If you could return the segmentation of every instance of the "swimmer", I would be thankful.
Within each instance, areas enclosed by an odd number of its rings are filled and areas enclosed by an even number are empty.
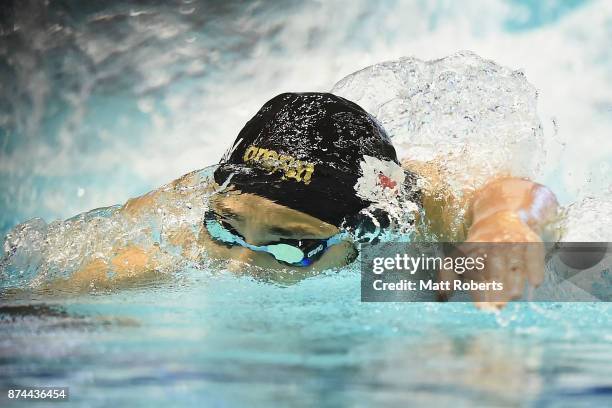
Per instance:
[[[267,102],[243,128],[215,171],[210,197],[200,223],[192,228],[179,227],[165,231],[169,241],[182,248],[184,255],[196,259],[202,256],[225,262],[228,269],[238,272],[249,270],[249,266],[275,271],[290,270],[308,274],[349,264],[357,257],[358,246],[344,230],[358,229],[368,214],[375,214],[374,223],[386,224],[378,221],[385,202],[415,202],[419,208],[416,225],[421,226],[423,236],[436,237],[439,241],[494,242],[540,242],[550,239],[551,226],[557,215],[557,202],[553,193],[546,187],[526,179],[503,175],[494,176],[484,185],[472,192],[467,185],[461,198],[452,194],[440,163],[430,162],[400,161],[389,137],[375,119],[355,103],[329,93],[284,93]],[[159,269],[164,256],[159,246],[145,246],[134,243],[117,248],[84,262],[71,280],[102,285],[109,279],[107,271],[113,270],[113,279],[132,278]],[[507,300],[520,296],[526,283],[536,286],[543,280],[543,253],[496,253],[488,264],[485,280],[506,282],[521,289],[510,291]],[[162,203],[185,198],[201,189],[197,173],[193,172],[165,187],[129,201],[116,211],[129,219],[136,220],[152,213]]]

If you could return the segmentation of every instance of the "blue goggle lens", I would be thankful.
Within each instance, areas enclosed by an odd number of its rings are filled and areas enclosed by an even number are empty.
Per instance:
[[[259,246],[248,244],[240,234],[226,222],[219,221],[219,216],[212,212],[206,214],[206,227],[211,237],[226,244],[243,246],[254,251],[270,253],[278,261],[295,266],[309,266],[318,258],[322,255],[329,246],[329,241],[335,237],[322,240],[307,240],[310,244],[304,250],[298,246],[282,242]],[[341,240],[337,239],[335,243]]]

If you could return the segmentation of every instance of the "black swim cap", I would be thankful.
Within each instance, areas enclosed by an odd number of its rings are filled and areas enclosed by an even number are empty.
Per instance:
[[[404,173],[399,164],[394,147],[386,133],[376,120],[355,103],[329,93],[284,93],[268,101],[242,129],[233,145],[224,156],[214,174],[215,181],[222,186],[231,175],[230,184],[244,193],[253,193],[285,206],[305,213],[338,227],[345,217],[352,216],[374,202],[380,201],[399,195],[404,181]]]

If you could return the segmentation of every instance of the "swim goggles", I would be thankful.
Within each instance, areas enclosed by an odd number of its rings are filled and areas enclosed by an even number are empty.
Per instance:
[[[311,265],[321,257],[330,247],[343,241],[348,237],[348,233],[339,233],[331,237],[324,239],[303,239],[299,240],[285,239],[259,246],[252,245],[246,242],[244,238],[227,222],[220,216],[210,209],[205,215],[205,221],[206,227],[211,237],[214,240],[230,246],[238,245],[257,252],[265,252],[271,254],[279,262],[292,266],[305,267]]]

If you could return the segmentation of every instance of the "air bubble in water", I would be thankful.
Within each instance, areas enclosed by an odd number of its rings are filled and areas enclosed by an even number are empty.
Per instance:
[[[609,226],[612,225],[612,190],[597,196],[589,196],[577,202],[570,205],[566,208],[562,227],[563,233],[562,240],[569,242],[608,242],[612,241],[612,231]]]

